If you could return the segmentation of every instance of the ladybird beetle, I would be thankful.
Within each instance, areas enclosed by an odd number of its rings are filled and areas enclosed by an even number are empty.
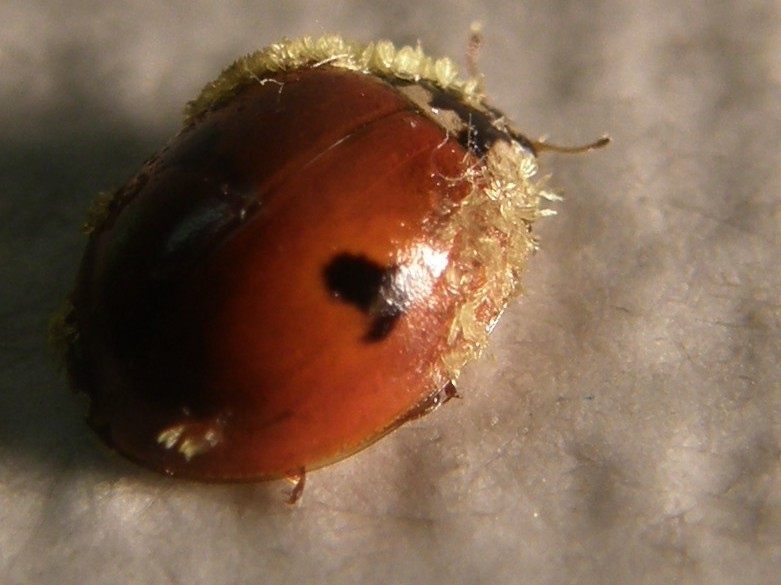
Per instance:
[[[57,323],[73,384],[90,397],[89,422],[111,447],[146,466],[174,476],[217,481],[263,479],[300,474],[350,455],[451,396],[462,366],[480,353],[508,301],[519,293],[521,272],[535,245],[530,226],[543,214],[539,200],[548,194],[535,182],[537,144],[516,133],[502,114],[487,103],[477,79],[461,80],[451,60],[428,58],[419,47],[395,48],[390,42],[362,45],[331,36],[278,43],[236,61],[188,104],[183,129],[122,188],[98,197],[87,219],[89,238],[74,291]]]

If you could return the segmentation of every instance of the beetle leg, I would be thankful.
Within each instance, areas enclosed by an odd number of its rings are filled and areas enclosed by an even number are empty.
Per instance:
[[[404,417],[402,423],[404,423],[421,418],[432,412],[451,399],[461,397],[458,393],[454,382],[448,382],[443,387],[420,403]]]
[[[305,481],[306,477],[305,468],[301,467],[298,471],[289,472],[286,478],[292,485],[292,487],[288,495],[287,504],[291,506],[297,504],[301,497],[302,497],[305,485]]]

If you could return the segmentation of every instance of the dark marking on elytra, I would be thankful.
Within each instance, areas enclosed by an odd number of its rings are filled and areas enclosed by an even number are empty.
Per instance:
[[[333,296],[341,301],[354,306],[370,318],[369,326],[362,338],[365,342],[380,342],[390,334],[398,319],[404,312],[404,299],[400,298],[394,283],[398,270],[397,266],[385,267],[364,256],[343,252],[334,256],[322,272],[326,287]]]
[[[382,340],[389,335],[396,323],[398,318],[403,314],[403,309],[399,306],[393,303],[383,302],[382,306],[377,309],[370,311],[372,318],[369,328],[363,337],[364,341],[371,342],[377,342]]]

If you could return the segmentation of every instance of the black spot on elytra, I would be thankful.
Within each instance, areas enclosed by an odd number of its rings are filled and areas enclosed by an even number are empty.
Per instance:
[[[369,328],[363,338],[365,341],[372,342],[380,341],[389,335],[393,328],[397,320],[403,313],[402,308],[392,303],[385,303],[377,310],[372,312],[372,319]]]
[[[403,313],[403,299],[400,299],[393,282],[399,270],[395,266],[385,267],[363,256],[347,253],[340,253],[333,257],[324,270],[323,275],[326,287],[334,297],[357,308],[370,318],[369,326],[362,339],[367,342],[379,342],[389,335],[398,319]]]
[[[325,269],[324,274],[327,288],[334,296],[347,303],[354,305],[363,312],[368,313],[378,297],[387,270],[378,264],[362,256],[358,256],[346,253],[341,253],[334,257]]]

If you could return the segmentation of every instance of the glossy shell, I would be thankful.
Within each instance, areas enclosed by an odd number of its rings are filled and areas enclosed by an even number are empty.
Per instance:
[[[414,49],[393,50],[388,62],[388,45],[360,46],[331,37],[275,46],[237,62],[191,104],[185,128],[124,187],[99,201],[91,215],[91,235],[65,321],[68,331],[67,354],[73,381],[91,397],[90,422],[111,446],[143,464],[166,473],[206,480],[270,478],[317,467],[359,450],[434,402],[438,392],[454,382],[463,363],[478,354],[507,301],[518,292],[520,271],[533,246],[529,227],[539,214],[537,189],[530,180],[536,169],[531,145],[508,128],[501,114],[485,105],[476,87],[451,77],[449,61],[432,61]],[[403,54],[420,56],[415,67],[393,60]]]

